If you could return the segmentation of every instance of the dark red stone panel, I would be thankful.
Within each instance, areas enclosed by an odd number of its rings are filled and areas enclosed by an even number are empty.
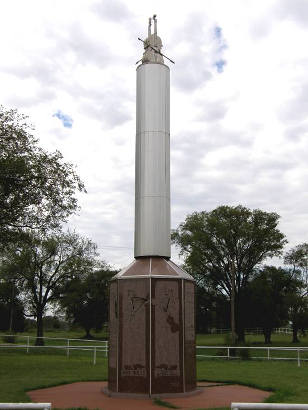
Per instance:
[[[118,311],[117,288],[117,281],[112,281],[110,285],[109,296],[109,342],[108,365],[109,372],[108,379],[108,386],[109,390],[116,392],[117,388],[117,346],[118,324]]]
[[[181,280],[152,279],[152,374],[152,394],[172,392],[176,393],[183,391],[183,359],[182,343],[181,290]]]
[[[193,282],[188,281],[184,281],[184,295],[185,311],[184,315],[185,319],[185,327],[184,331],[185,347],[184,355],[185,369],[185,379],[186,391],[196,390],[196,363],[195,340],[195,286]]]
[[[119,306],[120,322],[119,345],[120,350],[119,359],[119,392],[136,393],[147,393],[149,390],[149,353],[148,349],[149,341],[149,329],[148,325],[149,311],[149,279],[130,279],[126,280],[119,280]]]

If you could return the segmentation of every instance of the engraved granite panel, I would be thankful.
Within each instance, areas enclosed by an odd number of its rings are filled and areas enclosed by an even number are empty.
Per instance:
[[[109,299],[110,297],[109,306],[109,346],[108,359],[109,365],[108,388],[113,391],[116,391],[117,387],[117,346],[118,324],[118,311],[117,288],[117,282],[115,281],[110,283]]]
[[[149,389],[149,369],[148,336],[149,330],[147,316],[149,316],[149,279],[132,279],[119,281],[120,317],[120,337],[119,344],[120,348],[119,371],[119,392],[143,393],[147,393]]]
[[[152,303],[153,307],[152,322],[152,393],[173,392],[179,392],[183,391],[182,369],[181,328],[181,281],[177,280],[156,279],[152,279]]]
[[[184,292],[185,318],[185,329],[184,333],[185,337],[185,377],[186,391],[190,391],[196,389],[196,373],[195,338],[195,312],[194,283],[185,280]]]

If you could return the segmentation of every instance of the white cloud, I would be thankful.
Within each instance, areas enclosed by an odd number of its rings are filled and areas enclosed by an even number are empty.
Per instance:
[[[8,107],[15,107],[29,115],[43,146],[50,150],[59,149],[67,160],[75,163],[89,193],[80,197],[81,213],[71,219],[70,225],[97,242],[103,257],[116,266],[126,265],[133,257],[135,108],[135,63],[142,55],[142,45],[136,38],[146,36],[148,16],[158,13],[158,30],[164,45],[163,52],[176,62],[171,68],[171,113],[172,227],[176,227],[188,213],[198,210],[209,210],[221,204],[240,204],[281,214],[281,228],[290,241],[290,246],[307,240],[308,167],[307,163],[308,101],[307,71],[308,67],[307,26],[308,5],[306,0],[233,0],[209,1],[179,2],[151,1],[133,0],[129,2],[112,1],[34,0],[2,0],[0,7],[0,84],[2,103]],[[74,120],[73,128],[64,128],[61,122],[53,116],[59,109]],[[217,71],[218,61],[225,61],[222,73]]]

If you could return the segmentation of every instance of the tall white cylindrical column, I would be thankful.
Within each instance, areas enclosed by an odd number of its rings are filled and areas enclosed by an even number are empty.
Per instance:
[[[148,63],[140,65],[137,69],[137,99],[136,114],[137,118],[136,131],[136,163],[135,186],[135,257],[148,256],[158,256],[170,258],[170,78],[169,69],[166,65],[159,63]]]
[[[135,201],[135,260],[127,267],[114,276],[110,286],[109,315],[108,387],[104,391],[111,396],[144,397],[159,397],[162,393],[182,396],[196,393],[195,326],[194,278],[170,260],[170,83],[169,68],[164,64],[161,39],[157,34],[156,15],[153,15],[154,33],[151,33],[151,18],[149,19],[148,36],[143,42],[144,50],[141,64],[137,69],[137,99]]]

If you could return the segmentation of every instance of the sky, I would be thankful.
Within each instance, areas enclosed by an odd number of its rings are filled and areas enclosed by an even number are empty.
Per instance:
[[[146,38],[148,18],[155,13],[158,19],[158,33],[163,43],[163,53],[175,61],[175,65],[167,62],[171,70],[171,225],[174,230],[193,211],[210,211],[220,205],[240,205],[278,213],[281,217],[279,227],[289,241],[286,250],[308,239],[308,0],[192,0],[188,1],[144,0],[0,0],[0,103],[7,108],[15,108],[28,116],[42,147],[50,151],[59,150],[67,161],[75,164],[77,172],[86,185],[87,193],[78,195],[81,208],[78,214],[70,218],[69,227],[97,243],[101,257],[116,268],[124,267],[133,260],[134,198],[135,101],[136,62],[142,57],[143,46],[137,37]],[[172,259],[179,263],[178,250],[172,247]]]

